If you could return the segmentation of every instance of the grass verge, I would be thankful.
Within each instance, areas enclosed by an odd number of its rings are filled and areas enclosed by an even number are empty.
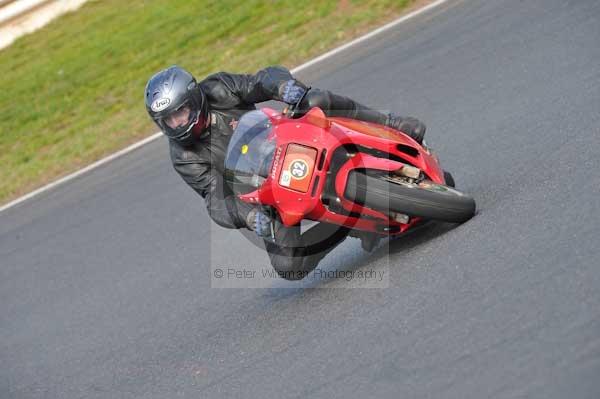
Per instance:
[[[295,0],[261,1],[242,1],[136,0],[125,2],[118,0],[91,0],[76,12],[61,17],[37,32],[19,39],[10,47],[0,51],[0,86],[3,90],[0,103],[0,204],[5,202],[94,161],[156,131],[145,112],[143,101],[143,89],[149,76],[158,70],[175,63],[185,67],[199,78],[219,70],[250,74],[269,64],[297,65],[362,33],[397,17],[417,2],[413,0],[328,0],[300,3]]]

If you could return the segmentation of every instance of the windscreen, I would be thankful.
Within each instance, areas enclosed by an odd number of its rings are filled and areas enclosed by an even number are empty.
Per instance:
[[[272,128],[271,122],[266,114],[261,111],[251,111],[241,117],[229,143],[225,161],[225,179],[235,194],[245,194],[259,188],[268,175],[273,157],[275,146],[274,140],[268,138]]]

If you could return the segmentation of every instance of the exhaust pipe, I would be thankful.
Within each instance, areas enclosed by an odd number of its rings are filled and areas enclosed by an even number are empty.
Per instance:
[[[408,178],[417,179],[419,178],[421,174],[421,170],[420,169],[410,165],[404,165],[403,167],[394,171],[394,173],[400,176],[403,176]]]

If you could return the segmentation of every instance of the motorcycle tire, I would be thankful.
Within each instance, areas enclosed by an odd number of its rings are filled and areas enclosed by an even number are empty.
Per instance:
[[[354,170],[350,172],[345,191],[345,197],[354,202],[384,213],[393,212],[430,219],[456,223],[466,222],[475,214],[476,206],[473,198],[450,187],[426,180],[419,183],[402,183],[389,180],[386,175],[369,173]]]

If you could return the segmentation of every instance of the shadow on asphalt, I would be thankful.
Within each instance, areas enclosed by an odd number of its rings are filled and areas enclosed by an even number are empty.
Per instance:
[[[437,222],[427,222],[395,238],[384,240],[374,252],[370,253],[357,249],[359,255],[351,258],[351,262],[343,264],[338,264],[337,267],[327,267],[324,271],[355,271],[367,265],[375,263],[379,260],[389,255],[409,250],[449,232],[459,226],[460,224]],[[323,288],[339,280],[339,278],[331,277],[324,277],[310,276],[300,281],[278,281],[264,292],[264,297],[279,298],[289,298],[297,295],[306,289]],[[347,288],[339,285],[334,288]],[[353,239],[357,245],[359,240]]]

